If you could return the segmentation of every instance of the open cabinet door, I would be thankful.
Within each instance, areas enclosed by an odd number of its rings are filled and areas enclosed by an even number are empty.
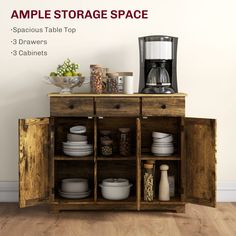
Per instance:
[[[189,118],[184,118],[185,147],[186,175],[186,189],[185,193],[187,202],[209,206],[215,206],[216,200],[216,189],[215,166],[216,162],[215,155],[216,149],[215,145],[216,133],[216,120],[211,119]]]
[[[49,133],[49,118],[40,118],[36,119],[20,119],[19,122],[19,207],[22,208],[29,206],[33,206],[48,200],[49,192],[49,178],[48,174],[49,154],[49,148],[50,142]]]

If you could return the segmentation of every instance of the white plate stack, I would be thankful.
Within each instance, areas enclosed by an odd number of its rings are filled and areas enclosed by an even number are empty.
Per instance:
[[[152,146],[151,151],[155,156],[168,156],[173,154],[174,152],[174,150],[173,135],[171,134],[159,132],[152,132],[153,142]]]
[[[75,126],[70,128],[70,133],[67,134],[67,142],[63,142],[63,151],[66,155],[70,156],[79,157],[88,156],[92,154],[93,152],[93,146],[90,144],[88,144],[86,133],[86,127],[84,126]]]
[[[87,197],[90,195],[91,191],[88,186],[88,179],[78,178],[72,178],[70,179],[63,179],[61,185],[61,189],[59,189],[59,195],[65,198],[74,199],[86,198]]]

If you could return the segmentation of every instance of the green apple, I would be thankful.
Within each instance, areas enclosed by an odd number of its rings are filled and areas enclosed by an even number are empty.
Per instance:
[[[77,76],[77,72],[73,71],[72,72],[72,76]]]
[[[70,72],[66,72],[62,75],[65,76],[72,76],[72,73]]]
[[[50,75],[51,77],[56,76],[57,76],[57,73],[55,72],[51,72]]]

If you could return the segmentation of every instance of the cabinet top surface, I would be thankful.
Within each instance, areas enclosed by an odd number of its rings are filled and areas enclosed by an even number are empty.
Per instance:
[[[186,93],[182,93],[166,94],[142,94],[138,93],[132,94],[101,94],[83,93],[65,94],[54,93],[50,93],[49,92],[48,97],[184,97],[188,95]]]

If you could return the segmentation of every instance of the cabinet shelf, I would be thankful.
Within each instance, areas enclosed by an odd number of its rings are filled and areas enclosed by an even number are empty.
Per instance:
[[[63,155],[58,155],[54,157],[54,160],[59,161],[64,161],[68,160],[69,161],[80,160],[89,161],[93,161],[94,159],[94,157],[93,156],[77,157],[71,157]]]
[[[69,199],[63,198],[58,195],[57,195],[54,200],[55,203],[59,202],[57,203],[68,204],[90,204],[94,203],[94,199],[92,195],[90,197],[81,199]]]
[[[102,204],[106,205],[107,203],[107,205],[112,204],[136,204],[136,197],[134,196],[130,196],[129,198],[122,200],[108,200],[101,197],[98,198],[96,203],[98,204]]]
[[[141,160],[158,160],[169,161],[173,160],[174,161],[180,161],[181,159],[179,155],[163,156],[155,156],[151,154],[145,154],[147,153],[141,155]]]
[[[170,205],[177,204],[183,203],[185,202],[181,201],[181,199],[177,197],[172,198],[168,201],[160,201],[157,197],[152,201],[150,202],[142,200],[141,203],[141,204],[146,205],[154,205],[156,204],[165,205],[172,204]]]
[[[117,155],[113,155],[115,156],[108,157],[98,156],[97,159],[98,161],[102,160],[100,161],[104,161],[119,160],[117,161],[123,160],[128,160],[126,161],[131,160],[133,161],[136,160],[136,156],[129,156],[125,157]]]

